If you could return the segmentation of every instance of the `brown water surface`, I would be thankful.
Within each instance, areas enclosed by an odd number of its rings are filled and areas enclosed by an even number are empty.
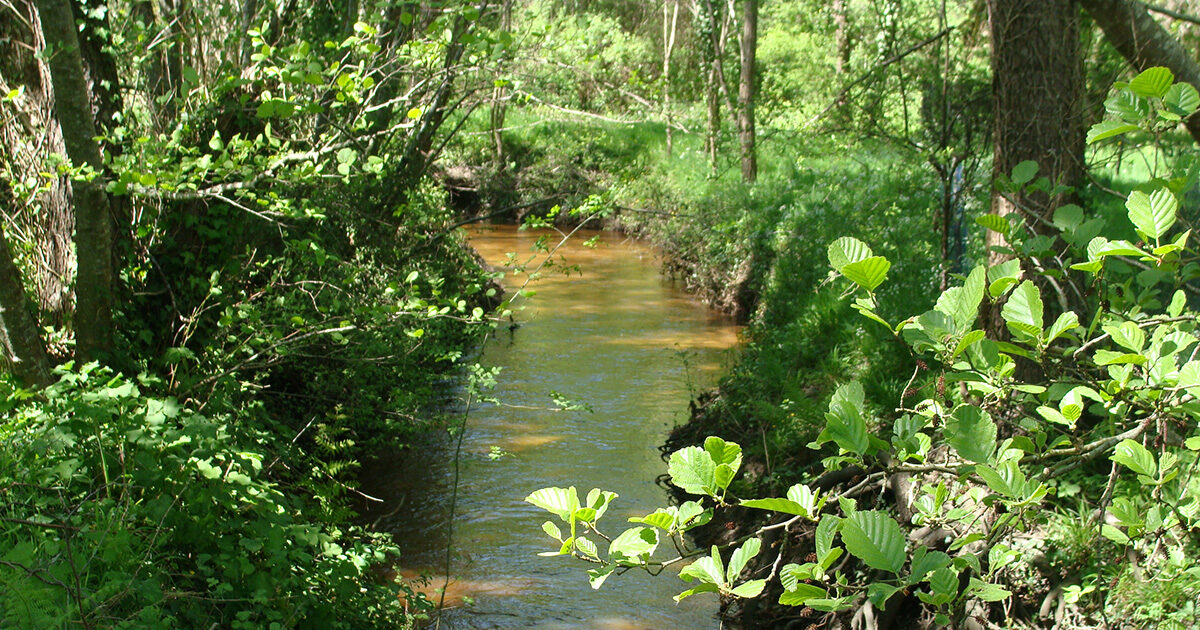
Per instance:
[[[578,265],[580,272],[567,275],[550,269],[529,286],[537,295],[515,314],[519,328],[499,331],[484,349],[480,363],[502,368],[494,395],[500,402],[473,408],[465,437],[458,504],[454,517],[454,552],[442,628],[603,628],[618,629],[717,628],[715,596],[704,594],[673,604],[671,597],[689,586],[667,571],[656,578],[637,572],[611,576],[599,592],[589,588],[584,563],[566,558],[540,558],[536,554],[554,547],[539,526],[552,515],[521,501],[528,493],[546,486],[578,486],[582,495],[595,486],[620,493],[601,523],[609,536],[621,532],[629,516],[646,514],[667,501],[654,479],[666,470],[657,448],[670,428],[685,419],[691,392],[713,384],[738,333],[732,322],[703,306],[659,275],[653,249],[615,234],[586,233],[558,252],[568,265]],[[442,576],[453,471],[450,440],[442,440],[371,467],[364,476],[368,492],[385,499],[395,513],[378,519],[379,528],[395,533],[403,548],[403,574]],[[501,225],[474,229],[469,241],[489,264],[503,268],[511,251],[525,262],[538,235]],[[551,391],[590,406],[593,411],[554,411]],[[525,275],[509,273],[502,283],[511,291],[525,283]],[[582,247],[583,239],[598,237],[595,248]],[[425,590],[431,593],[443,583],[438,576]],[[504,454],[498,460],[488,457],[498,448]]]

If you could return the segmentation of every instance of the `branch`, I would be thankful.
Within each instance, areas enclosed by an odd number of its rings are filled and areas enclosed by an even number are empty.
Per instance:
[[[1149,11],[1159,13],[1171,17],[1175,19],[1200,25],[1200,18],[1164,7],[1143,2],[1144,7]]]

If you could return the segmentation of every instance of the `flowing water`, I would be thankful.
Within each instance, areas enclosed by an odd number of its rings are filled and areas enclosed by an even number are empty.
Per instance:
[[[600,591],[590,589],[582,562],[565,557],[543,558],[535,554],[557,546],[540,530],[541,522],[555,517],[521,500],[541,487],[575,485],[583,496],[593,486],[620,493],[600,525],[611,537],[623,530],[629,516],[642,515],[665,503],[665,493],[653,481],[666,470],[657,448],[671,427],[685,420],[692,391],[713,384],[738,333],[732,322],[706,308],[659,275],[653,249],[615,234],[586,232],[559,251],[554,260],[580,268],[569,276],[553,268],[527,287],[537,293],[515,316],[517,328],[502,327],[484,348],[480,363],[502,368],[494,394],[500,403],[475,406],[469,414],[453,532],[453,553],[442,628],[600,628],[617,629],[716,628],[716,597],[705,593],[674,604],[671,597],[688,586],[674,575],[647,576],[643,571],[611,576]],[[436,575],[427,592],[442,586],[453,474],[452,441],[445,440],[373,465],[364,476],[368,491],[400,509],[379,519],[377,527],[395,533],[403,549],[404,575]],[[489,264],[504,269],[509,251],[525,261],[538,234],[497,226],[473,229],[469,241]],[[555,410],[551,391],[591,407],[591,412]],[[527,276],[511,273],[502,281],[508,291],[520,287]],[[596,236],[595,248],[582,247],[582,240]]]

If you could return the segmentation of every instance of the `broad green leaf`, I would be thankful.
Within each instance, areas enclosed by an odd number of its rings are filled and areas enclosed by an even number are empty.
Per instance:
[[[842,539],[848,552],[857,557],[870,567],[899,574],[906,559],[904,534],[895,520],[885,513],[878,511],[859,511],[843,520],[841,531]]]
[[[759,596],[766,585],[766,580],[761,579],[746,582],[733,588],[730,592],[733,596],[744,598],[753,598]]]
[[[868,291],[874,291],[886,278],[891,263],[884,257],[875,256],[857,262],[849,263],[840,270],[844,276]]]
[[[1119,240],[1117,241],[1107,241],[1100,247],[1096,253],[1096,257],[1100,258],[1108,256],[1143,256],[1147,254],[1135,245],[1125,240]]]
[[[806,484],[795,484],[788,489],[786,495],[788,499],[802,506],[805,510],[808,516],[815,518],[816,514],[824,503],[824,500],[818,501],[817,496]]]
[[[1016,165],[1012,170],[1011,179],[1014,184],[1023,185],[1033,181],[1039,170],[1039,166],[1037,162],[1032,160],[1026,160]]]
[[[976,466],[976,472],[993,491],[1003,496],[1021,501],[1027,498],[1028,489],[1027,478],[1016,462],[1012,460],[1007,460],[997,464],[995,468],[984,465]]]
[[[676,515],[667,509],[660,508],[654,512],[644,517],[632,517],[628,519],[631,522],[640,523],[657,527],[665,531],[670,531],[676,523]]]
[[[1180,82],[1172,85],[1167,91],[1163,98],[1163,103],[1170,111],[1183,118],[1190,116],[1200,107],[1200,92],[1190,84]]]
[[[700,558],[680,571],[680,577],[688,582],[696,580],[721,586],[726,585],[725,573],[718,548],[714,545],[711,549],[711,554]]]
[[[1065,232],[1069,232],[1080,226],[1084,220],[1084,212],[1078,205],[1072,204],[1064,204],[1055,210],[1052,219],[1052,223],[1061,230]]]
[[[698,446],[690,446],[675,452],[671,455],[668,466],[668,470],[672,483],[689,493],[699,495],[712,494],[716,490],[715,477],[716,466],[708,452]]]
[[[1126,202],[1129,219],[1143,236],[1149,240],[1157,240],[1163,235],[1175,224],[1178,207],[1178,202],[1173,193],[1167,188],[1161,188],[1148,195],[1140,191],[1131,192]]]
[[[1110,459],[1127,467],[1139,474],[1147,477],[1154,478],[1156,474],[1156,466],[1154,456],[1142,444],[1130,439],[1125,439],[1117,445]]]
[[[1092,126],[1087,132],[1086,143],[1090,144],[1130,132],[1140,130],[1139,126],[1118,120],[1106,120]]]
[[[1068,311],[1061,314],[1047,332],[1045,342],[1047,346],[1069,331],[1079,327],[1079,322],[1078,317],[1073,311]]]
[[[1108,523],[1104,523],[1101,528],[1101,534],[1106,538],[1120,545],[1128,545],[1131,539],[1122,531],[1116,527]]]
[[[868,600],[881,611],[886,609],[887,601],[898,591],[902,588],[900,585],[889,584],[884,582],[873,582],[867,586]]]
[[[959,583],[959,577],[956,572],[948,568],[940,568],[931,572],[928,576],[928,582],[932,592],[936,595],[948,596],[945,602],[951,601],[957,595]]]
[[[834,538],[838,531],[842,518],[832,515],[824,515],[819,522],[814,537],[815,551],[819,559],[824,557],[831,552]]]
[[[817,599],[824,599],[828,597],[828,593],[825,589],[809,584],[796,584],[794,588],[786,590],[781,594],[778,603],[783,605],[796,606],[806,605],[810,600]]]
[[[1143,349],[1145,345],[1145,333],[1138,325],[1130,321],[1126,321],[1118,325],[1114,324],[1107,324],[1102,327],[1105,332],[1109,334],[1113,341],[1118,345],[1135,353],[1140,353]]]
[[[585,556],[592,558],[598,558],[598,549],[595,543],[586,537],[580,536],[575,539],[575,548]]]
[[[1020,261],[1017,259],[1011,259],[1002,263],[995,265],[988,269],[989,293],[991,297],[995,298],[1006,292],[1010,287],[1015,285],[1019,282],[1021,274]]]
[[[576,488],[572,486],[566,489],[554,487],[544,488],[536,491],[526,497],[525,501],[555,514],[564,521],[568,521],[570,517],[579,507],[579,501]]]
[[[830,411],[825,415],[827,422],[825,431],[818,438],[819,443],[824,436],[834,441],[838,446],[847,451],[860,455],[864,454],[870,446],[866,423],[858,407],[847,401],[833,400],[830,405]]]
[[[600,588],[609,575],[611,575],[616,568],[616,565],[607,563],[598,568],[589,569],[587,573],[591,587],[596,590]]]
[[[1043,303],[1038,289],[1031,281],[1025,280],[1013,291],[1002,309],[1001,315],[1010,329],[1018,338],[1037,339],[1042,334],[1043,326]]]
[[[845,266],[874,256],[870,247],[858,239],[851,237],[842,237],[830,244],[827,250],[828,258],[831,267],[840,273]]]
[[[986,267],[978,266],[969,275],[962,287],[955,287],[945,290],[938,299],[935,309],[951,317],[957,328],[956,333],[961,333],[971,327],[978,317],[980,303],[983,298],[986,280]]]
[[[1165,96],[1174,81],[1174,75],[1170,70],[1164,67],[1159,66],[1149,68],[1141,73],[1129,83],[1129,89],[1136,95],[1148,98],[1161,98]]]
[[[677,603],[685,598],[699,593],[708,592],[718,592],[718,588],[717,585],[710,583],[702,583],[696,587],[684,591],[680,593],[673,598]]]
[[[728,464],[721,463],[714,469],[714,482],[717,489],[722,490],[726,490],[736,474],[734,469]]]
[[[808,516],[807,512],[804,507],[797,502],[782,498],[766,498],[762,499],[753,499],[740,501],[739,505],[750,508],[766,510],[795,515]]]
[[[1010,225],[1008,221],[1004,216],[993,214],[984,214],[975,219],[976,223],[992,231],[1007,235]]]
[[[716,465],[727,464],[736,472],[742,460],[742,448],[736,443],[732,442],[728,442],[718,437],[712,436],[708,436],[704,443],[704,448],[709,454]]]
[[[1141,354],[1133,353],[1124,353],[1101,349],[1096,351],[1094,355],[1094,360],[1096,364],[1100,366],[1129,364],[1140,365],[1147,363],[1147,358]]]
[[[923,546],[919,551],[926,551],[920,554],[914,553],[910,569],[911,579],[918,582],[922,577],[931,572],[950,566],[953,560],[946,553],[939,551],[927,551]]]
[[[1182,289],[1179,289],[1174,292],[1172,299],[1167,310],[1167,314],[1172,317],[1178,317],[1183,311],[1187,303],[1186,295]]]
[[[761,541],[757,538],[750,538],[738,548],[735,550],[730,559],[726,574],[728,583],[734,583],[748,562],[759,554],[761,547]]]
[[[597,520],[602,517],[613,500],[618,497],[617,493],[594,488],[588,494],[586,500],[586,505],[596,511],[595,515],[593,518]]]
[[[544,532],[549,536],[561,542],[562,538],[561,532],[557,525],[551,521],[545,521],[542,526]]]
[[[659,542],[657,530],[649,527],[636,527],[627,529],[610,543],[609,552],[609,559],[621,564],[640,565],[640,560],[647,557],[654,552]]]
[[[965,404],[957,407],[945,421],[943,429],[947,442],[965,459],[979,463],[986,463],[996,447],[997,427],[988,413],[975,406]]]

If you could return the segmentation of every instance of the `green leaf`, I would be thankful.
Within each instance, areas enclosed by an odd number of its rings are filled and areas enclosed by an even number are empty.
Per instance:
[[[1132,124],[1118,120],[1107,120],[1093,125],[1087,132],[1086,143],[1089,145],[1099,141],[1118,136],[1141,129],[1138,125]]]
[[[704,443],[704,449],[710,456],[716,465],[727,464],[735,471],[740,467],[742,459],[742,449],[737,443],[727,442],[719,437],[709,436]]]
[[[990,489],[1003,496],[1021,501],[1027,499],[1029,490],[1026,476],[1015,461],[1007,460],[997,464],[995,468],[984,465],[976,466],[975,472],[983,479]]]
[[[1163,103],[1170,111],[1183,118],[1190,116],[1200,107],[1200,93],[1190,83],[1174,83],[1167,91],[1163,98]]]
[[[551,521],[545,521],[542,527],[544,532],[549,536],[561,542],[562,536],[560,529]]]
[[[670,531],[676,523],[676,516],[666,509],[661,508],[644,517],[629,517],[629,522],[640,523],[657,527],[665,531]]]
[[[987,276],[990,284],[988,289],[990,296],[994,298],[998,297],[1007,291],[1010,287],[1015,285],[1019,282],[1021,274],[1020,261],[1017,259],[1011,259],[1002,263],[995,265],[988,269]]]
[[[1140,191],[1133,191],[1129,196],[1126,202],[1129,218],[1141,235],[1148,240],[1157,240],[1175,224],[1178,207],[1178,202],[1173,193],[1167,188],[1160,188],[1149,195]]]
[[[1053,215],[1052,222],[1056,227],[1065,232],[1073,231],[1081,225],[1084,221],[1084,212],[1078,205],[1072,204],[1065,204],[1055,210]]]
[[[876,511],[859,511],[843,520],[841,534],[847,550],[872,568],[889,571],[898,575],[906,560],[904,535],[897,522],[884,512]]]
[[[1010,329],[1017,338],[1036,339],[1041,336],[1043,328],[1043,303],[1038,289],[1031,281],[1025,280],[1013,291],[1002,309],[1001,315]]]
[[[814,536],[815,551],[819,559],[823,558],[832,551],[833,540],[839,529],[842,519],[833,515],[826,515],[821,517]]]
[[[762,579],[748,581],[732,589],[730,592],[734,596],[742,598],[753,598],[760,595],[766,584],[766,580]]]
[[[976,223],[992,231],[1007,235],[1010,228],[1010,224],[1006,217],[994,214],[984,214],[975,219]]]
[[[1133,353],[1124,353],[1101,349],[1096,351],[1093,358],[1096,364],[1100,366],[1130,364],[1143,365],[1147,362],[1147,358],[1141,354]]]
[[[575,486],[566,489],[554,487],[544,488],[536,491],[526,497],[525,501],[557,515],[564,521],[568,521],[579,505],[578,495]]]
[[[1129,89],[1136,95],[1148,98],[1164,98],[1174,81],[1174,75],[1169,69],[1160,66],[1150,68],[1142,72],[1130,82]]]
[[[1105,102],[1105,108],[1107,112],[1119,117],[1126,122],[1139,123],[1149,116],[1150,108],[1147,99],[1139,96],[1127,89],[1117,89]]]
[[[1147,477],[1154,478],[1156,474],[1156,466],[1154,456],[1142,444],[1130,439],[1125,439],[1117,445],[1110,459],[1127,467],[1139,474]]]
[[[675,452],[671,455],[668,466],[668,471],[673,484],[691,494],[710,495],[716,490],[715,473],[716,466],[708,452],[698,446],[690,446]]]
[[[718,588],[717,585],[710,583],[702,583],[696,587],[684,591],[673,597],[676,603],[687,597],[700,593],[709,592],[718,592]]]
[[[978,266],[968,276],[962,287],[955,287],[945,290],[938,299],[935,309],[951,317],[957,328],[956,332],[960,333],[970,329],[978,317],[980,304],[983,298],[986,279],[986,267]]]
[[[1073,311],[1068,311],[1061,314],[1047,332],[1045,342],[1047,346],[1063,335],[1072,330],[1079,327],[1079,322],[1078,317]]]
[[[870,247],[863,242],[853,237],[842,237],[830,244],[827,250],[828,259],[832,268],[840,273],[846,265],[869,258],[874,255]]]
[[[808,516],[808,514],[804,507],[797,502],[782,498],[766,498],[758,499],[742,500],[739,505],[750,508],[766,510],[795,515]]]
[[[965,404],[957,407],[945,421],[943,429],[947,442],[965,459],[979,463],[987,463],[995,448],[998,429],[988,413],[975,406]]]
[[[680,572],[680,577],[688,582],[696,580],[703,582],[721,586],[726,585],[724,569],[720,559],[719,551],[714,544],[710,556],[701,557],[695,562],[683,568]]]
[[[722,490],[726,490],[732,481],[736,473],[730,465],[726,464],[720,464],[715,468],[714,475],[714,482],[717,489]]]
[[[780,596],[778,603],[783,605],[796,606],[806,605],[809,600],[818,599],[824,599],[828,597],[828,593],[825,589],[809,584],[796,584],[794,589],[785,590]]]
[[[1033,180],[1036,176],[1039,170],[1039,166],[1037,162],[1032,160],[1026,160],[1018,164],[1013,168],[1011,178],[1012,182],[1018,186],[1026,184]]]
[[[849,400],[838,399],[837,395],[831,400],[829,412],[825,415],[827,422],[826,428],[818,438],[818,442],[822,442],[826,439],[832,439],[838,446],[847,451],[860,455],[864,454],[870,446],[866,423],[861,414],[860,407]],[[843,385],[838,391],[847,386]]]
[[[1011,592],[996,584],[986,583],[977,578],[971,577],[968,589],[968,593],[973,595],[983,601],[990,602],[1001,601],[1011,596]]]
[[[733,552],[727,570],[727,581],[731,583],[735,582],[748,562],[759,554],[761,547],[761,541],[757,538],[750,538]]]
[[[611,561],[624,565],[638,565],[657,549],[659,541],[657,530],[649,527],[634,527],[626,530],[609,544],[609,557]]]
[[[1120,346],[1129,350],[1135,353],[1139,353],[1143,350],[1145,343],[1145,334],[1139,326],[1133,322],[1127,321],[1118,325],[1112,324],[1107,324],[1102,327],[1105,332],[1109,334],[1113,341]]]
[[[600,588],[609,575],[611,575],[616,568],[616,564],[605,564],[598,568],[589,569],[587,573],[591,587],[596,590]]]
[[[875,256],[860,261],[847,264],[840,271],[844,276],[868,291],[874,291],[886,278],[891,263],[884,257]]]

